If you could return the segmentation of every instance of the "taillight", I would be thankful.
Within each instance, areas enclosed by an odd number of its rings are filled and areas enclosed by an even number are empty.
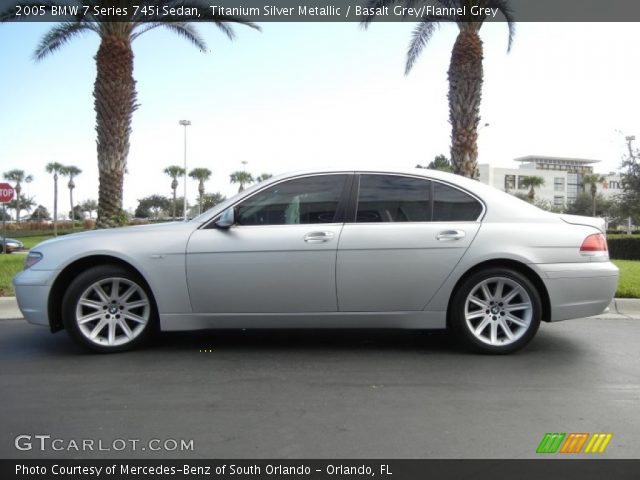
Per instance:
[[[607,243],[605,236],[601,233],[588,235],[583,242],[580,248],[580,253],[586,255],[592,255],[603,254],[608,251]]]

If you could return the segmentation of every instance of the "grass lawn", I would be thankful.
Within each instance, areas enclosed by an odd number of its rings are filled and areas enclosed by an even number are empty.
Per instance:
[[[25,258],[25,254],[17,254],[0,254],[0,296],[10,296],[14,295],[13,287],[11,283],[12,278],[23,268]]]
[[[18,239],[24,244],[25,249],[29,250],[39,243],[43,241],[48,239],[53,238],[53,235],[38,235],[36,236],[22,237]]]
[[[613,262],[620,270],[620,278],[616,295],[619,298],[640,298],[640,261],[628,260],[613,260]]]

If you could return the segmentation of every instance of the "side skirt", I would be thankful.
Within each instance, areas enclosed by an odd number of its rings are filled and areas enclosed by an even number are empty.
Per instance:
[[[414,329],[446,329],[446,312],[438,311],[418,311],[416,312],[332,312],[297,314],[286,313],[242,314],[235,313],[217,314],[160,314],[160,321],[161,331],[177,331],[211,329],[268,329],[325,328],[331,329],[348,328],[373,328]]]

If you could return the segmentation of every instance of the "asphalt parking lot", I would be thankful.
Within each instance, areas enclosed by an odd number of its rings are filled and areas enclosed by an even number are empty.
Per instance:
[[[530,346],[518,354],[503,357],[470,355],[455,348],[447,335],[416,332],[360,331],[218,331],[163,334],[144,350],[114,355],[88,354],[71,342],[63,331],[55,335],[21,320],[0,320],[0,389],[2,393],[0,453],[1,458],[428,458],[532,458],[545,432],[612,432],[613,438],[602,458],[640,458],[640,320],[627,318],[607,319],[590,318],[543,326]],[[15,436],[41,434],[63,439],[62,447],[72,440],[92,439],[110,447],[114,439],[193,439],[193,451],[53,451],[39,451],[36,441],[32,450],[18,451],[14,445]]]

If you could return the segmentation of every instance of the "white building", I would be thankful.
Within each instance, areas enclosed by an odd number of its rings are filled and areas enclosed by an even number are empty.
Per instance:
[[[599,163],[599,160],[542,156],[532,155],[514,159],[521,164],[518,168],[491,167],[488,163],[479,165],[479,181],[511,193],[519,192],[526,194],[529,190],[522,185],[522,180],[529,176],[538,176],[544,178],[544,185],[536,189],[536,198],[547,201],[558,207],[564,207],[575,200],[580,192],[586,191],[583,181],[583,175],[593,173],[593,165]],[[597,190],[606,197],[612,197],[622,192],[619,174],[613,172],[605,175],[606,180]]]

